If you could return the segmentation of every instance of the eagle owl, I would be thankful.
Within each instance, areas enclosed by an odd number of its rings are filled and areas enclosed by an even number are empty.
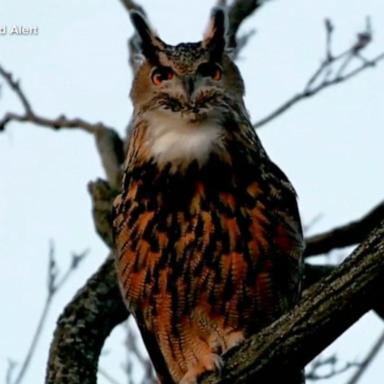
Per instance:
[[[201,373],[219,368],[222,364],[221,355],[277,318],[296,301],[299,291],[303,239],[295,192],[284,173],[269,159],[253,128],[243,102],[244,84],[238,69],[231,59],[226,46],[226,14],[221,8],[215,8],[212,14],[208,29],[201,42],[169,45],[162,41],[141,14],[134,12],[130,16],[141,40],[142,60],[136,71],[131,92],[134,110],[124,171],[122,191],[114,202],[114,231],[118,277],[126,305],[135,318],[161,383],[196,383]]]

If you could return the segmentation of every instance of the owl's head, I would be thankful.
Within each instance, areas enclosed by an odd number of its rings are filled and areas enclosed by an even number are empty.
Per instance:
[[[168,162],[180,158],[206,158],[212,147],[219,142],[222,132],[223,118],[231,111],[244,111],[243,103],[244,85],[238,69],[231,59],[226,46],[226,15],[223,9],[215,8],[212,13],[208,28],[201,41],[196,43],[181,43],[175,46],[166,44],[153,30],[143,15],[137,12],[131,12],[131,19],[141,41],[142,60],[136,71],[131,91],[131,95],[136,115],[145,120],[149,127],[145,143],[153,156]]]

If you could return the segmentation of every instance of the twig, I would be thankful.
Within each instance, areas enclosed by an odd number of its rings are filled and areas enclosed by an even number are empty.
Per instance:
[[[339,360],[336,355],[333,355],[324,359],[320,357],[314,360],[311,364],[311,370],[307,371],[305,376],[307,380],[315,381],[329,379],[341,374],[345,372],[354,367],[359,367],[361,363],[351,362],[347,362],[340,368],[337,367]],[[321,374],[317,372],[323,368],[324,369],[324,367],[328,367],[328,373]]]
[[[14,80],[12,75],[11,73],[6,71],[0,65],[0,74],[6,81],[10,87],[16,94],[20,100],[22,104],[26,114],[33,114],[31,106],[20,87],[19,81]],[[0,123],[0,127],[2,126]]]
[[[358,370],[355,373],[347,383],[348,384],[354,384],[358,383],[363,374],[365,373],[367,369],[383,346],[384,344],[384,330],[382,334],[381,334],[364,360],[359,366]]]
[[[121,384],[121,383],[111,376],[107,371],[100,367],[98,371],[100,375],[104,377],[109,383],[114,384]]]
[[[125,345],[127,353],[127,361],[124,367],[124,371],[128,378],[132,377],[132,367],[133,369],[132,357],[135,357],[143,369],[144,373],[141,382],[144,384],[154,384],[157,382],[156,377],[153,366],[148,356],[144,355],[140,349],[138,343],[138,338],[132,328],[130,324],[126,323],[126,336]]]
[[[309,222],[305,223],[303,223],[303,231],[305,235],[312,227],[313,227],[323,218],[323,214],[317,214],[317,215],[311,218]]]
[[[17,365],[16,361],[12,360],[13,359],[8,359],[8,364],[5,381],[6,383],[7,384],[12,384],[13,382],[12,378],[13,376],[13,372],[14,372]]]
[[[119,186],[121,181],[121,173],[120,169],[121,165],[124,160],[124,154],[123,143],[118,134],[112,127],[109,127],[100,122],[93,124],[79,118],[69,119],[63,115],[53,119],[44,117],[35,113],[25,93],[21,87],[20,82],[15,80],[12,74],[8,72],[0,65],[0,74],[11,89],[16,95],[20,101],[24,109],[23,113],[7,112],[0,121],[0,132],[4,130],[9,123],[13,121],[22,122],[27,122],[57,130],[65,128],[70,129],[79,129],[90,134],[94,135],[105,172],[110,183],[114,186]]]
[[[380,223],[384,218],[384,202],[381,202],[367,214],[358,220],[355,221],[318,235],[312,236],[306,239],[306,243],[305,256],[308,257],[326,253],[334,249],[348,246],[356,244],[362,241],[374,227]]]
[[[101,129],[113,129],[105,126],[102,123],[92,124],[81,119],[68,119],[63,115],[55,119],[51,119],[40,116],[35,113],[23,90],[22,89],[19,81],[14,80],[12,73],[8,72],[0,65],[0,74],[9,86],[15,93],[19,99],[24,109],[24,114],[10,113],[6,114],[3,119],[0,120],[0,131],[5,129],[6,125],[13,120],[21,122],[30,122],[39,125],[55,129],[66,128],[77,128],[92,134],[96,134]]]
[[[362,32],[358,33],[356,40],[348,49],[336,55],[332,53],[332,43],[334,28],[330,20],[325,20],[326,40],[325,56],[319,67],[317,68],[307,82],[302,91],[293,96],[265,117],[254,123],[254,128],[259,128],[281,115],[293,106],[304,99],[309,98],[329,87],[339,84],[348,80],[369,68],[372,68],[384,59],[384,51],[371,59],[366,59],[361,53],[369,46],[372,41],[372,32],[369,19],[367,21],[366,29]],[[357,67],[350,68],[356,62],[358,62]]]
[[[53,300],[56,294],[63,286],[68,279],[79,265],[81,261],[85,258],[87,251],[86,251],[81,254],[73,256],[72,262],[67,271],[63,274],[62,278],[58,281],[59,272],[55,258],[55,252],[53,243],[50,241],[49,254],[48,270],[47,293],[47,297],[37,326],[35,331],[29,348],[16,378],[11,384],[20,384],[24,378],[39,341]]]

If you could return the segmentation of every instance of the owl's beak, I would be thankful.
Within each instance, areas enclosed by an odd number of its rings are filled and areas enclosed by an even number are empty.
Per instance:
[[[195,88],[195,80],[190,76],[185,76],[183,80],[183,85],[188,102],[191,102],[192,96],[194,92]]]

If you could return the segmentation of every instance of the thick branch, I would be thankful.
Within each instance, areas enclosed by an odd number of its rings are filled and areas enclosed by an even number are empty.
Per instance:
[[[71,384],[95,384],[99,356],[105,340],[114,327],[126,319],[128,314],[122,301],[117,282],[113,259],[109,257],[100,268],[88,281],[67,306],[58,320],[58,324],[50,350],[46,378],[46,384],[60,384],[64,383]]]
[[[202,382],[203,384],[226,383],[271,382],[281,380],[292,370],[302,368],[366,312],[370,309],[377,298],[377,293],[383,289],[384,267],[384,220],[355,251],[333,272],[305,292],[302,300],[293,310],[262,331],[245,342],[235,350],[225,355],[225,364],[221,374],[217,373],[208,375]]]
[[[13,121],[31,123],[56,130],[63,129],[78,129],[94,135],[99,154],[109,182],[114,186],[119,187],[121,179],[121,173],[120,169],[121,165],[124,160],[124,154],[123,143],[118,134],[114,129],[101,123],[90,123],[80,118],[68,119],[64,115],[56,118],[47,118],[35,113],[25,93],[21,87],[19,81],[14,80],[13,75],[0,66],[0,74],[19,99],[24,109],[24,113],[20,113],[8,112],[0,121],[0,131],[4,130],[9,123]]]
[[[326,253],[334,249],[348,246],[356,244],[364,240],[373,228],[377,226],[384,218],[384,202],[382,202],[360,219],[326,232],[307,238],[306,243],[305,256],[307,257]]]

